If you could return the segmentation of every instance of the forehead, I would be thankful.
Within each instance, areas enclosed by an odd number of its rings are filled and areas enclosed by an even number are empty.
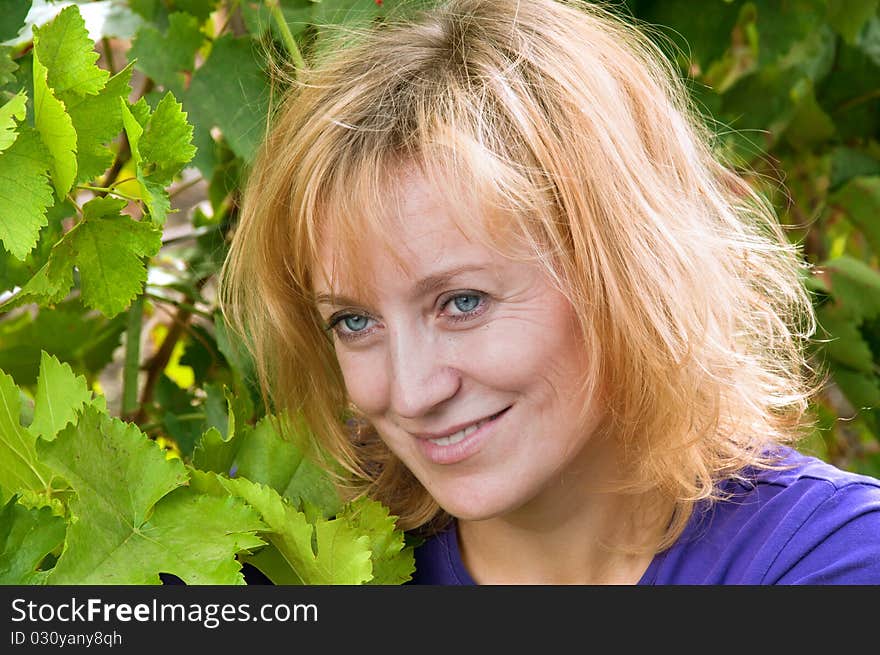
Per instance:
[[[400,175],[389,189],[381,211],[365,212],[348,220],[328,218],[321,231],[313,286],[315,293],[347,294],[368,298],[379,282],[385,287],[389,281],[405,283],[420,279],[435,272],[470,266],[496,270],[510,258],[512,230],[489,209],[452,190],[442,191],[422,175],[408,171]]]

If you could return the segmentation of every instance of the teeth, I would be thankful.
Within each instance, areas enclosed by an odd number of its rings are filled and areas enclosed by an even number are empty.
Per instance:
[[[472,434],[491,419],[484,419],[460,431],[449,436],[429,440],[438,445],[445,446],[456,444],[460,442]]]

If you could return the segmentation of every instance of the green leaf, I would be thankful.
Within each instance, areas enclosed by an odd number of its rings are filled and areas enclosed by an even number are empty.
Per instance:
[[[17,294],[0,305],[0,311],[6,311],[30,302],[37,302],[43,304],[55,304],[64,299],[73,285],[73,269],[65,256],[54,257],[50,255],[49,261],[27,282]]]
[[[42,583],[48,572],[40,570],[40,565],[48,554],[60,546],[64,539],[66,530],[66,523],[63,518],[53,515],[51,508],[29,509],[17,503],[17,496],[13,496],[0,511],[0,585],[30,585]]]
[[[106,317],[111,317],[126,309],[130,303],[142,290],[147,274],[144,258],[154,256],[161,248],[161,233],[157,227],[146,221],[135,221],[126,216],[117,215],[83,220],[67,233],[53,250],[50,263],[65,266],[68,272],[74,264],[80,272],[82,296],[85,305],[100,310]]]
[[[17,36],[25,21],[25,19],[31,7],[31,0],[0,0],[0,42],[13,39]]]
[[[170,7],[176,11],[181,12],[186,12],[195,16],[201,21],[205,21],[216,8],[217,0],[171,0]]]
[[[215,41],[208,59],[194,74],[189,88],[183,98],[184,105],[194,125],[205,131],[218,127],[234,152],[247,160],[251,160],[263,138],[269,110],[268,97],[269,84],[259,59],[254,51],[255,46],[252,39],[223,35]]]
[[[14,143],[17,135],[16,126],[18,121],[24,120],[26,112],[27,95],[21,91],[0,108],[0,152],[6,149]]]
[[[195,17],[186,13],[174,13],[169,16],[169,26],[165,36],[150,24],[142,27],[133,41],[129,54],[129,59],[136,61],[136,67],[156,82],[177,93],[182,92],[195,67],[195,55],[205,38]]]
[[[0,46],[0,87],[4,86],[15,79],[14,73],[18,68],[18,64],[12,59],[12,49],[5,46]]]
[[[35,437],[20,424],[21,404],[21,396],[18,388],[10,376],[0,370],[0,487],[14,493],[27,490],[42,491],[49,488],[53,476],[51,471],[38,459],[35,448]]]
[[[236,456],[236,475],[271,487],[291,501],[298,508],[306,501],[319,508],[325,517],[333,516],[340,510],[342,505],[336,489],[328,475],[305,455],[302,446],[284,438],[278,433],[270,417],[265,417],[239,438],[240,444]]]
[[[204,388],[206,395],[204,406],[207,426],[217,429],[227,442],[236,436],[236,419],[234,409],[234,400],[229,391],[224,385],[209,383]]]
[[[240,7],[246,28],[251,34],[259,39],[269,30],[277,40],[281,42],[282,38],[275,22],[272,18],[270,9],[262,2],[243,2]],[[292,36],[297,37],[312,23],[316,5],[312,3],[304,3],[300,0],[281,0],[281,11],[288,28]]]
[[[837,147],[832,152],[831,175],[829,190],[834,191],[854,177],[863,176],[880,175],[880,161],[866,152],[857,149],[845,147]]]
[[[698,11],[694,11],[691,0],[664,0],[660,2],[651,2],[638,17],[653,24],[682,53],[680,64],[686,68],[689,64],[697,64],[705,72],[715,60],[720,58],[731,45],[731,33],[737,21],[740,9],[737,3],[721,2],[706,3]],[[675,59],[676,53],[671,53]]]
[[[864,234],[875,253],[880,253],[880,197],[880,175],[853,178],[829,197],[829,202],[842,210],[848,219],[854,223]]]
[[[0,246],[0,286],[6,291],[12,291],[16,287],[22,287],[31,279],[36,271],[47,262],[52,248],[63,235],[65,229],[76,212],[73,206],[67,200],[53,204],[47,208],[45,217],[48,224],[40,229],[36,245],[23,260],[19,260]],[[49,156],[33,129],[23,124],[20,127],[22,131],[31,132],[32,137],[44,154],[45,168],[48,169]],[[46,195],[54,200],[54,194],[49,183],[46,171],[44,171]]]
[[[880,66],[880,15],[875,14],[869,18],[860,32],[856,41],[857,46],[876,66]]]
[[[139,148],[144,176],[160,184],[169,184],[173,179],[192,158],[196,150],[192,144],[193,128],[187,121],[187,114],[182,111],[182,105],[176,101],[173,95],[169,92],[162,99],[151,116],[139,144]]]
[[[806,84],[805,89],[785,132],[785,139],[796,148],[803,150],[814,148],[819,144],[829,140],[834,136],[836,129],[834,123],[817,102],[811,84]]]
[[[828,22],[850,45],[854,45],[863,26],[876,12],[878,5],[878,0],[828,0]]]
[[[822,267],[828,272],[831,283],[831,291],[835,299],[835,311],[857,323],[880,316],[880,274],[866,263],[849,256],[841,256],[825,263]]]
[[[29,429],[33,435],[49,440],[54,439],[55,435],[69,423],[74,421],[78,412],[93,399],[84,377],[74,374],[69,364],[60,362],[54,357],[43,351],[41,354],[40,369],[35,400],[34,417]]]
[[[370,541],[373,576],[369,584],[398,585],[410,580],[415,567],[412,548],[405,549],[405,541],[404,532],[396,528],[396,517],[390,515],[388,508],[372,499],[360,498],[346,506],[340,517],[350,522],[358,531],[367,535]]]
[[[136,167],[140,166],[141,158],[139,144],[144,130],[143,126],[149,117],[149,108],[142,97],[136,105],[129,106],[124,98],[119,100],[120,112],[124,129],[129,142],[131,152],[132,160]]]
[[[123,101],[121,105],[123,125],[128,137],[137,179],[148,210],[154,222],[160,225],[164,222],[171,203],[165,187],[193,156],[195,149],[191,144],[192,128],[186,121],[186,114],[181,111],[181,106],[169,91],[160,102],[155,112],[149,114],[145,104],[130,107]]]
[[[858,329],[858,324],[846,315],[823,308],[817,312],[819,323],[823,331],[818,335],[819,339],[828,341],[823,346],[826,353],[836,362],[861,373],[872,373],[873,360],[871,351]]]
[[[67,113],[64,105],[53,93],[47,83],[47,70],[35,51],[33,60],[34,108],[35,126],[52,158],[50,162],[51,177],[58,197],[63,198],[71,189],[76,178],[77,164],[76,152],[77,146],[77,136],[70,117]]]
[[[110,73],[94,64],[100,56],[95,50],[77,6],[73,5],[65,8],[50,22],[44,26],[34,28],[34,54],[48,70],[48,86],[58,95],[68,92],[80,95],[95,95],[105,86]]]
[[[327,520],[319,519],[313,524],[273,489],[242,478],[226,479],[213,474],[193,471],[192,484],[198,489],[220,486],[229,493],[239,496],[260,513],[269,530],[264,536],[280,553],[290,568],[288,579],[299,579],[304,584],[360,584],[371,580],[370,539],[367,535],[359,534],[351,524],[341,519]]]
[[[52,191],[47,174],[52,159],[34,131],[24,126],[13,145],[0,154],[0,239],[7,250],[19,260],[23,260],[36,244],[41,228],[47,224],[46,210],[53,202]]]
[[[202,496],[182,487],[187,481],[186,471],[180,460],[167,460],[161,449],[134,426],[106,416],[89,406],[78,423],[63,430],[53,442],[39,442],[40,456],[69,480],[78,497],[69,506],[74,519],[69,529],[65,549],[47,580],[52,584],[159,584],[159,572],[173,573],[189,584],[241,584],[240,564],[235,560],[235,554],[264,544],[253,532],[265,528],[253,511],[233,499]]]
[[[64,99],[73,125],[77,134],[77,182],[87,182],[102,174],[112,164],[113,154],[107,145],[117,137],[122,129],[122,112],[119,99],[129,97],[132,66],[129,65],[107,81],[106,85],[97,95],[73,96]]]
[[[817,88],[817,98],[825,111],[834,120],[840,141],[847,143],[854,139],[862,139],[867,135],[875,133],[878,117],[878,102],[877,97],[880,78],[880,65],[872,57],[862,49],[841,43],[837,49],[833,72],[825,77]]]
[[[846,397],[857,410],[880,407],[880,385],[876,375],[855,371],[841,367],[834,367],[833,372],[834,378]]]
[[[201,437],[194,448],[192,458],[193,466],[203,471],[220,473],[228,476],[231,470],[241,442],[235,439],[226,439],[216,427],[210,427]]]
[[[778,2],[778,0],[753,0],[757,13],[756,25],[759,37],[759,62],[762,66],[774,63],[778,59],[789,52],[796,43],[810,36],[821,27],[825,11],[824,0],[790,0],[786,2]]]
[[[112,360],[113,351],[118,347],[124,326],[124,314],[110,320],[97,312],[88,312],[78,300],[52,308],[41,308],[33,317],[30,312],[24,312],[13,318],[7,317],[0,323],[0,368],[10,374],[19,385],[31,385],[37,382],[42,350],[70,364],[74,371],[96,375]]]

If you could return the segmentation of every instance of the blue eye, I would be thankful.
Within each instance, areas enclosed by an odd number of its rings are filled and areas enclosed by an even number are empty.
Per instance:
[[[471,312],[480,304],[480,297],[475,294],[461,294],[453,298],[453,303],[459,311],[467,313]]]
[[[451,304],[454,308],[454,312],[444,314],[447,320],[455,322],[470,320],[484,313],[488,306],[487,296],[481,292],[469,291],[451,295],[441,303],[441,309],[446,309]],[[362,314],[340,312],[330,317],[325,328],[328,332],[335,332],[336,336],[345,341],[351,341],[364,337],[372,332],[369,326],[374,319]]]
[[[457,312],[449,314],[448,318],[453,321],[465,321],[480,315],[487,309],[487,300],[485,294],[478,292],[461,292],[449,297],[442,305],[445,308],[451,304]]]
[[[349,330],[353,332],[359,332],[365,328],[369,319],[365,316],[353,315],[350,315],[343,317],[342,321]]]
[[[367,333],[366,328],[371,320],[368,316],[357,314],[349,314],[341,313],[331,317],[324,329],[329,332],[335,332],[338,337],[344,340],[349,340],[358,338]]]

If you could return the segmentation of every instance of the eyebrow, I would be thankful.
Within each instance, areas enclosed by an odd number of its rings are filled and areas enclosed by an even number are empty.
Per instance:
[[[444,285],[450,280],[458,275],[466,272],[486,270],[486,266],[473,264],[469,264],[452,268],[445,271],[437,272],[418,281],[414,286],[413,296],[421,296],[431,292]],[[361,305],[359,301],[350,297],[342,295],[336,295],[325,293],[321,293],[316,296],[316,304],[335,305]]]

